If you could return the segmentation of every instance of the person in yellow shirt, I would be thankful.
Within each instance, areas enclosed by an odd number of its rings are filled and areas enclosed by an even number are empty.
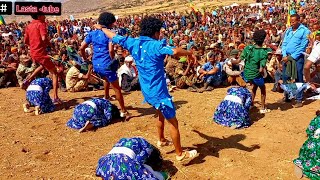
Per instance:
[[[311,32],[308,38],[309,38],[309,46],[308,46],[306,51],[309,55],[311,53],[312,47],[313,46],[315,41],[315,37],[317,33],[320,29],[320,27],[319,23],[315,23],[311,26],[312,34]]]

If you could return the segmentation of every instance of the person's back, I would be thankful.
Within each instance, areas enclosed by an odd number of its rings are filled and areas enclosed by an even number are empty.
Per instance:
[[[139,76],[139,80],[142,86],[141,85],[142,92],[145,98],[145,99],[149,99],[152,103],[160,100],[164,98],[170,97],[169,93],[166,87],[166,83],[164,67],[164,61],[165,55],[162,53],[160,53],[160,47],[165,48],[166,44],[164,41],[158,41],[149,37],[143,36],[138,39],[134,39],[134,43],[129,50],[135,60],[136,66],[140,74]]]
[[[92,43],[93,47],[93,57],[92,59],[93,67],[104,67],[108,66],[111,62],[111,58],[109,52],[109,45],[108,47],[109,42],[109,38],[100,30],[96,30],[89,33],[86,38],[86,43],[88,44]]]
[[[46,56],[47,55],[46,48],[46,43],[42,40],[41,36],[45,36],[47,35],[46,28],[46,24],[44,23],[39,20],[32,20],[32,21],[26,28],[26,35],[28,39],[28,44],[30,49],[30,53],[32,57]]]
[[[245,61],[244,74],[245,78],[250,81],[251,80],[260,76],[260,72],[259,71],[260,67],[265,67],[270,49],[267,48],[257,47],[253,45],[250,45],[246,47],[242,53],[241,58],[241,59]]]

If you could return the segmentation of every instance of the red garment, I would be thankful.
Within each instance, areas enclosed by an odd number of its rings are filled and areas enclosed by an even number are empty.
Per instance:
[[[30,51],[31,57],[40,57],[47,56],[46,48],[47,46],[47,42],[42,41],[41,35],[47,37],[47,32],[46,23],[44,23],[39,20],[34,20],[26,27],[25,32],[25,43],[30,47]]]

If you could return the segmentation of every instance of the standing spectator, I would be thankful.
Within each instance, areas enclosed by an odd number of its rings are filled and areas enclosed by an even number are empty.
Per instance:
[[[296,82],[303,82],[304,57],[303,53],[305,52],[306,48],[308,45],[308,39],[310,32],[310,30],[302,24],[300,22],[300,17],[298,14],[294,14],[290,16],[291,26],[285,33],[285,34],[282,46],[283,64],[283,79],[284,83],[287,83],[288,78],[291,78],[296,80]],[[302,102],[298,101],[295,107],[300,107],[302,106]],[[286,94],[285,99],[285,101],[288,101],[288,97]]]

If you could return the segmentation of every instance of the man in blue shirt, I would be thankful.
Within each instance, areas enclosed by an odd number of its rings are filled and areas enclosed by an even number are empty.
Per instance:
[[[98,74],[104,80],[105,98],[110,99],[109,93],[109,89],[110,83],[115,92],[116,98],[119,102],[121,109],[120,117],[124,117],[129,115],[124,105],[123,95],[122,95],[120,86],[119,85],[117,77],[118,61],[114,60],[114,51],[113,46],[108,37],[100,30],[95,30],[97,31],[92,31],[87,35],[80,48],[80,52],[84,60],[88,62],[85,51],[89,44],[93,43],[93,56],[92,60],[93,68],[94,72]],[[98,20],[100,24],[111,29],[116,20],[113,14],[109,13],[101,13]]]
[[[205,63],[199,71],[199,72],[203,78],[204,82],[204,87],[200,90],[198,91],[201,93],[205,91],[205,90],[209,91],[213,88],[208,86],[218,86],[221,84],[222,76],[222,67],[220,63],[217,59],[218,59],[219,54],[214,52],[210,52],[208,55],[208,61],[210,62]]]
[[[302,24],[300,22],[300,16],[297,14],[293,14],[290,18],[291,26],[285,33],[284,39],[282,44],[283,66],[283,81],[287,83],[288,77],[286,71],[287,66],[287,62],[291,59],[293,59],[296,63],[297,73],[297,77],[295,82],[303,82],[304,59],[304,53],[309,42],[308,39],[309,33],[310,35],[310,30]],[[302,105],[302,99],[297,99],[297,102],[296,107],[301,107]],[[286,101],[288,101],[287,95],[286,97]]]
[[[166,40],[159,41],[160,34],[160,30],[163,24],[161,20],[151,17],[144,18],[140,25],[140,37],[136,38],[126,37],[118,35],[100,25],[94,25],[98,29],[102,29],[105,34],[111,39],[113,43],[118,44],[128,50],[134,59],[139,73],[139,80],[142,92],[146,102],[147,102],[159,111],[159,120],[157,123],[159,142],[157,143],[158,147],[167,146],[171,143],[164,136],[164,119],[168,119],[169,125],[170,133],[176,153],[176,159],[179,161],[193,159],[197,154],[197,150],[187,151],[183,151],[180,142],[180,134],[176,117],[176,113],[173,101],[168,91],[165,77],[164,62],[166,55],[185,56],[189,56],[189,58],[194,58],[191,51],[184,50],[180,48],[174,48],[166,45]]]

